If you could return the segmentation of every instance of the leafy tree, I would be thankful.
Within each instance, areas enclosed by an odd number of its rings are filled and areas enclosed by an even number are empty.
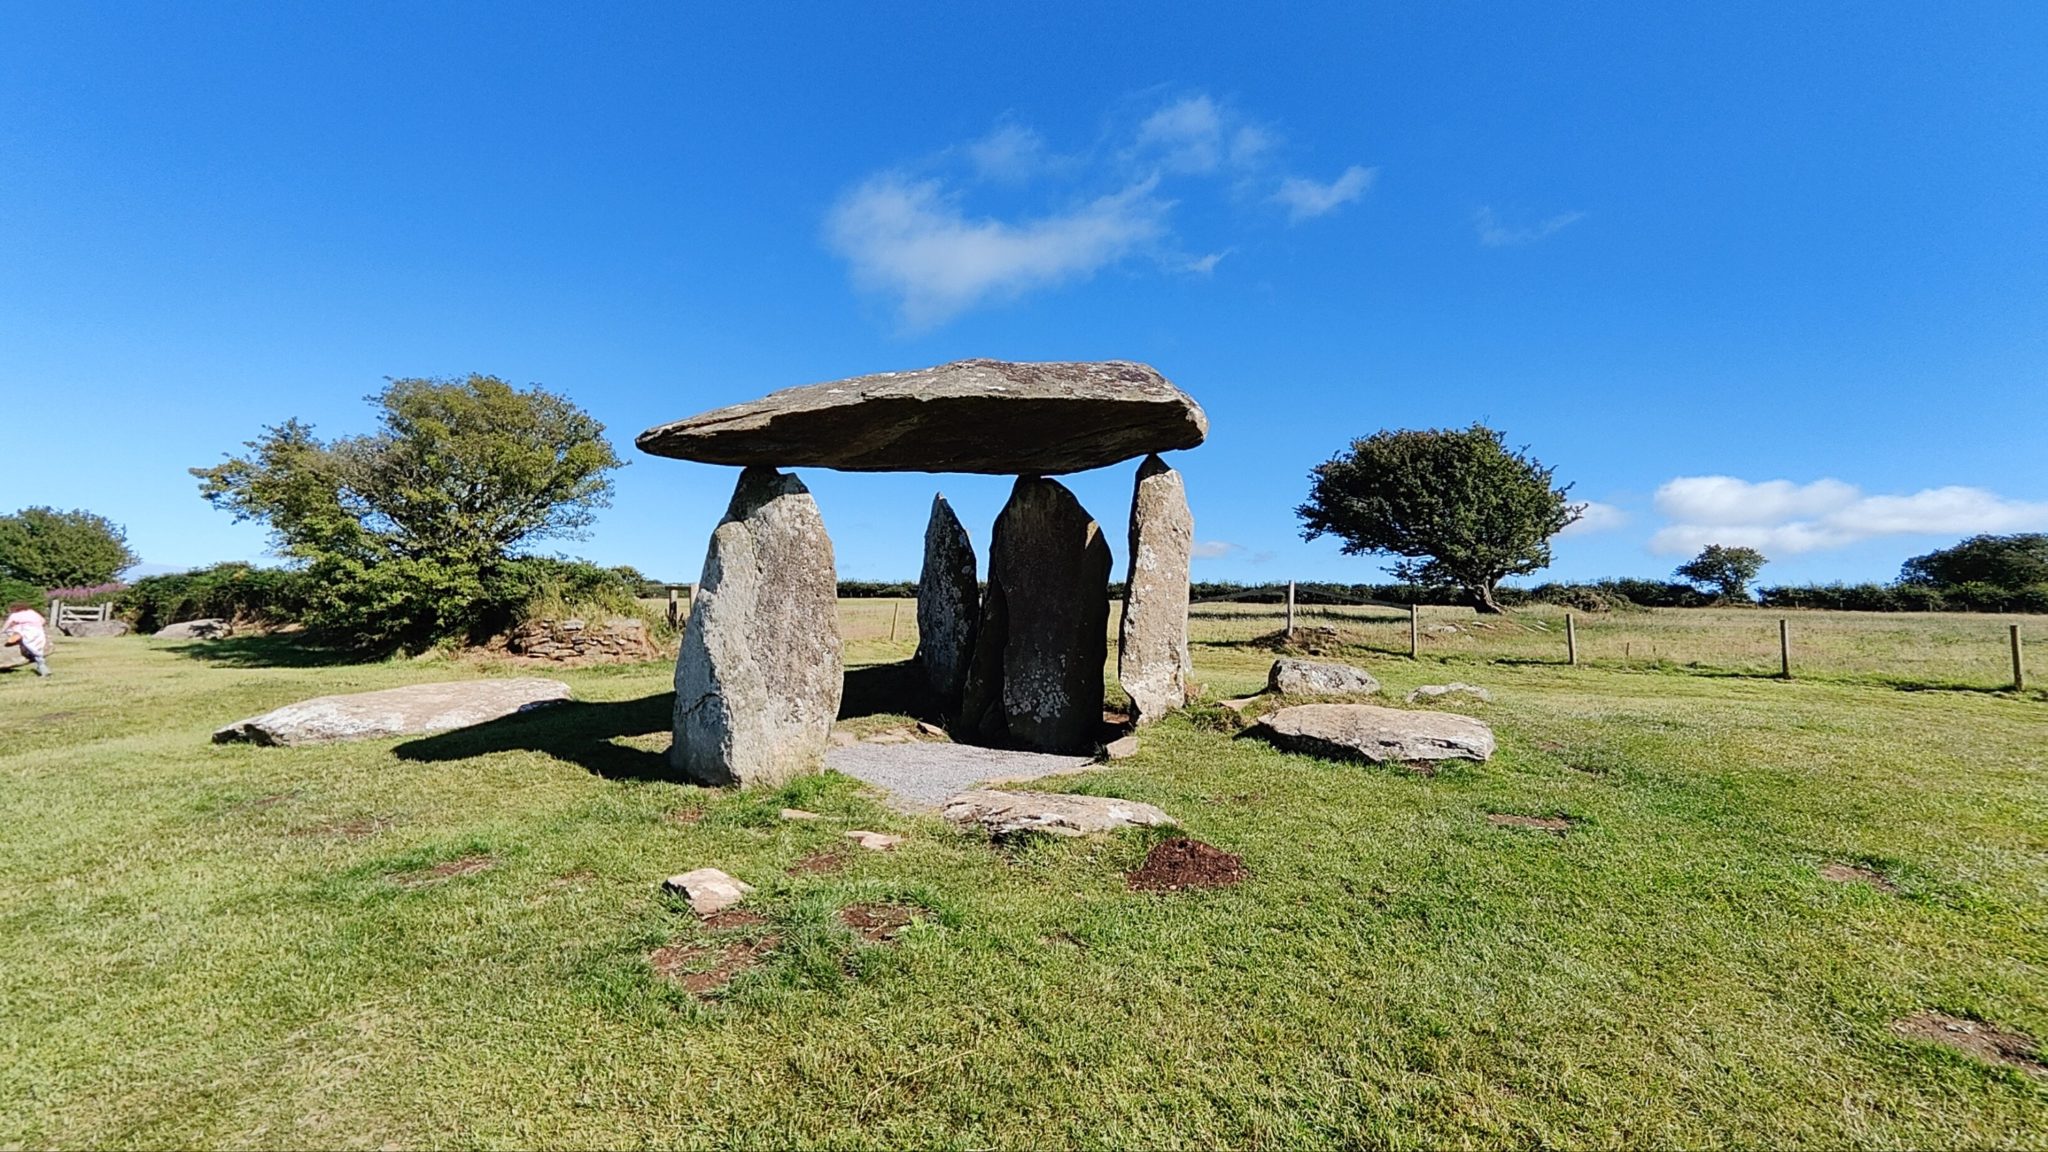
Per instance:
[[[1674,574],[1677,578],[1701,587],[1716,590],[1721,601],[1751,601],[1749,585],[1767,562],[1766,556],[1754,548],[1712,544],[1705,547],[1696,557],[1677,568]]]
[[[119,572],[138,563],[140,558],[127,546],[124,529],[101,516],[82,510],[61,512],[49,507],[30,507],[0,519],[0,577],[37,586],[39,590],[110,583]]]
[[[1900,584],[1932,588],[1956,588],[1968,584],[1982,584],[2009,591],[2048,585],[2048,533],[1973,536],[1949,548],[1911,558],[1902,566]]]
[[[1387,430],[1353,442],[1348,453],[1340,453],[1312,470],[1309,500],[1296,509],[1308,540],[1328,533],[1342,539],[1344,553],[1401,556],[1392,569],[1398,578],[1420,584],[1461,588],[1480,612],[1499,613],[1494,590],[1503,577],[1534,572],[1551,562],[1550,538],[1583,515],[1583,506],[1568,503],[1569,486],[1552,488],[1553,471],[1520,452],[1507,449],[1499,432],[1478,424],[1462,430]]]
[[[277,551],[307,566],[306,622],[319,632],[366,645],[416,643],[475,629],[509,595],[510,561],[520,548],[542,539],[580,537],[613,491],[608,473],[621,465],[598,422],[568,400],[535,386],[522,391],[493,376],[471,375],[463,379],[395,379],[376,397],[381,429],[373,434],[323,441],[298,419],[266,429],[245,454],[210,468],[193,468],[204,497],[217,507],[270,526]]]

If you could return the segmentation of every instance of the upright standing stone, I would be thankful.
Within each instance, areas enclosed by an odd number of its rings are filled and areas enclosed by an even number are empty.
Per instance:
[[[1180,474],[1155,455],[1148,455],[1138,469],[1129,524],[1130,551],[1125,605],[1119,633],[1118,680],[1132,700],[1136,724],[1150,724],[1184,704],[1191,665],[1186,636],[1193,523]]]
[[[918,588],[917,611],[919,642],[916,657],[945,714],[954,715],[959,709],[973,649],[980,604],[976,555],[970,537],[942,494],[935,495],[925,535],[923,565]]]
[[[1041,752],[1077,753],[1091,750],[1101,719],[1107,619],[1107,581],[1112,557],[1099,527],[1068,489],[1049,478],[1021,477],[996,522],[991,543],[989,587],[959,726],[967,736]]]
[[[715,531],[686,625],[677,667],[672,762],[689,780],[706,785],[774,786],[819,768],[842,695],[843,666],[836,620],[836,579],[832,546],[814,501],[799,479],[764,466],[743,471],[725,517]]]

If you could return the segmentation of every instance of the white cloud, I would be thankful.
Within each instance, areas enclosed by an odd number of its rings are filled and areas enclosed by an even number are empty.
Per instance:
[[[1182,99],[1158,109],[1139,125],[1135,141],[1139,149],[1156,157],[1171,170],[1187,173],[1205,173],[1214,171],[1221,165],[1226,154],[1223,114],[1217,103],[1205,94]]]
[[[1220,558],[1244,551],[1244,546],[1235,543],[1211,540],[1194,543],[1189,551],[1194,558]]]
[[[1907,495],[1867,495],[1854,485],[1827,478],[1802,485],[1780,480],[1753,483],[1727,476],[1678,477],[1660,487],[1653,498],[1658,511],[1673,522],[1651,536],[1650,549],[1661,554],[1688,555],[1711,543],[1755,547],[1769,554],[1793,554],[1835,548],[1886,535],[1963,535],[2048,529],[2048,502],[2011,501],[1985,489],[1962,486],[1931,488]]]
[[[1585,217],[1585,212],[1570,211],[1546,219],[1532,227],[1515,229],[1505,226],[1491,207],[1482,207],[1475,214],[1474,220],[1480,244],[1487,247],[1501,247],[1528,244],[1544,239]]]
[[[978,176],[985,180],[1014,181],[1026,178],[1042,167],[1047,160],[1044,139],[1035,130],[1019,124],[1007,123],[966,146],[966,152]]]
[[[1183,270],[1200,275],[1209,275],[1213,273],[1217,265],[1231,252],[1230,248],[1187,260],[1183,265]]]
[[[1299,177],[1289,177],[1283,180],[1273,199],[1289,208],[1290,223],[1297,223],[1327,214],[1343,204],[1356,200],[1370,188],[1376,179],[1378,169],[1352,165],[1332,181],[1325,183]]]
[[[968,218],[938,180],[911,180],[898,173],[884,173],[847,192],[833,208],[827,219],[827,243],[851,264],[857,283],[896,298],[904,324],[914,329],[928,328],[988,299],[1014,296],[1029,290],[1087,276],[1161,236],[1170,203],[1153,196],[1157,180],[1147,180],[1070,209],[1018,223]]]
[[[1559,536],[1575,536],[1592,534],[1612,530],[1626,525],[1630,518],[1624,510],[1614,505],[1590,501],[1583,504],[1580,518],[1562,530]]]

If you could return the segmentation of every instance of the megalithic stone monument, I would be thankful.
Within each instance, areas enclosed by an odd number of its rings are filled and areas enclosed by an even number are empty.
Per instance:
[[[943,495],[935,495],[925,535],[923,563],[918,587],[916,611],[919,639],[916,658],[945,715],[955,715],[960,707],[980,611],[977,558],[970,537]]]
[[[759,466],[743,470],[724,519],[714,531],[678,657],[672,763],[688,780],[705,785],[774,786],[819,769],[843,692],[842,647],[836,624],[837,587],[832,545],[812,496],[796,476]]]
[[[1071,753],[1091,751],[1101,724],[1108,607],[1107,584],[1112,556],[1099,526],[1067,488],[1052,479],[1021,477],[996,522],[990,550],[989,590],[960,721],[973,736],[995,737],[1000,716],[1000,742],[1032,751]]]
[[[1187,624],[1193,524],[1181,476],[1155,455],[1148,455],[1138,468],[1129,525],[1129,553],[1125,602],[1118,642],[1118,680],[1132,701],[1135,723],[1146,726],[1185,704],[1191,668],[1187,638]]]

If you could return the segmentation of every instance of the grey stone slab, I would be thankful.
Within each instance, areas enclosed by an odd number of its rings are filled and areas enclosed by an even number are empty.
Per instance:
[[[955,743],[922,742],[882,745],[863,743],[829,748],[825,754],[825,767],[858,779],[888,794],[896,805],[907,810],[929,810],[955,794],[985,783],[1022,781],[1089,770],[1095,765],[1091,757],[999,750]]]

